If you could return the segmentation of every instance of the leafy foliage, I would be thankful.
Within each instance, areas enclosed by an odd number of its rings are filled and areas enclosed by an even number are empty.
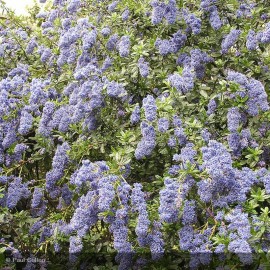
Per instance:
[[[3,15],[0,19],[0,221],[0,266],[27,269],[186,269],[269,269],[270,223],[269,211],[270,193],[270,143],[269,139],[270,111],[268,100],[270,81],[269,65],[270,23],[269,5],[268,1],[165,0],[141,1],[125,0],[117,1],[55,0],[46,4],[43,11],[36,5],[30,9],[28,17],[18,17],[1,2]]]

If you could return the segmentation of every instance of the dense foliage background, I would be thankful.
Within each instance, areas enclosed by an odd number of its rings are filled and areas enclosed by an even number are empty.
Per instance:
[[[3,14],[0,18],[0,206],[0,265],[9,269],[218,269],[269,269],[270,225],[269,209],[270,195],[270,109],[268,99],[270,80],[269,64],[270,22],[270,1],[171,0],[167,1],[129,0],[114,1],[66,0],[56,0],[48,4],[45,13],[36,6],[32,8],[27,18],[17,17],[2,4]]]

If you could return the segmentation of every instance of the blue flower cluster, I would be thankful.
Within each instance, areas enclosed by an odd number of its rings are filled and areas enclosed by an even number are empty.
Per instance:
[[[182,73],[182,76],[177,73],[170,75],[169,74],[168,81],[170,82],[171,86],[176,88],[178,92],[184,94],[190,91],[194,88],[194,79],[195,75],[191,66],[187,65],[189,66],[185,66]]]
[[[151,95],[146,95],[148,96],[143,99],[143,107],[145,114],[145,118],[150,122],[154,121],[156,118],[157,109],[156,102],[153,96]]]
[[[247,103],[246,103],[248,107],[247,112],[249,115],[254,116],[258,115],[260,108],[263,112],[269,110],[269,105],[267,99],[267,94],[263,85],[261,82],[252,78],[250,79],[248,78],[244,75],[238,72],[233,71],[229,71],[228,74],[227,79],[234,82],[238,83],[241,87],[246,93],[248,97]]]
[[[149,74],[149,64],[147,63],[143,57],[141,57],[138,61],[138,66],[140,73],[141,76],[143,77],[147,77]]]
[[[182,11],[184,19],[188,27],[186,31],[188,31],[186,32],[192,31],[192,33],[196,35],[200,34],[201,30],[201,23],[202,25],[201,19],[195,16],[195,14],[191,13],[186,9],[183,9]]]
[[[18,203],[21,199],[27,199],[30,195],[31,193],[28,187],[28,184],[30,183],[22,183],[22,179],[18,177],[16,177],[9,183],[6,200],[6,205],[9,209],[13,209]]]
[[[166,56],[168,54],[172,53],[176,53],[185,45],[187,38],[187,36],[180,30],[173,34],[173,37],[168,40],[167,39],[163,40],[159,38],[156,39],[155,46],[158,48],[159,52],[162,56]]]
[[[235,176],[235,171],[232,165],[232,160],[231,156],[223,145],[214,140],[210,140],[208,146],[202,148],[203,160],[202,168],[206,169],[211,178],[212,179],[208,179],[202,180],[198,183],[198,193],[202,201],[207,202],[212,201],[214,206],[219,207],[228,207],[229,204],[235,202],[242,202],[246,199],[245,193],[241,187]]]
[[[164,181],[165,188],[164,189],[160,191],[160,205],[158,210],[159,212],[160,220],[168,223],[172,223],[178,221],[179,219],[179,207],[176,206],[179,206],[181,202],[181,198],[179,196],[179,190],[180,184],[174,179],[170,178],[166,178]]]
[[[122,36],[120,40],[118,45],[119,55],[122,57],[127,57],[129,55],[130,47],[130,37],[128,36]]]
[[[67,151],[70,150],[70,146],[66,142],[63,144],[58,146],[52,163],[52,170],[47,173],[46,176],[46,189],[50,192],[56,191],[55,190],[57,181],[61,179],[64,175],[64,170],[67,165],[68,165],[69,159],[68,154],[67,156]],[[54,193],[50,194],[53,195],[53,194]]]
[[[156,25],[162,22],[163,18],[165,18],[169,24],[173,24],[176,20],[177,14],[179,12],[176,5],[176,1],[174,0],[169,0],[167,4],[158,0],[154,0],[150,3],[153,8],[152,13],[151,20],[154,25]]]
[[[49,201],[45,200],[44,199],[44,192],[43,188],[36,187],[34,191],[31,203],[31,207],[32,215],[35,217],[42,216],[45,214],[46,210],[47,202]]]
[[[241,33],[241,30],[233,29],[232,29],[229,34],[226,35],[222,42],[221,47],[221,51],[223,54],[228,53],[229,49],[236,43]]]
[[[135,231],[138,238],[138,242],[140,246],[145,246],[147,243],[148,230],[150,223],[148,216],[147,207],[145,200],[145,196],[142,190],[142,185],[138,183],[136,183],[135,185],[134,183],[134,188],[132,189],[131,200],[132,206],[134,211],[138,212],[138,219]]]
[[[150,155],[154,149],[156,145],[156,136],[155,132],[154,127],[148,124],[147,122],[143,121],[142,123],[141,121],[141,126],[142,140],[139,142],[135,151],[135,156],[138,160]]]

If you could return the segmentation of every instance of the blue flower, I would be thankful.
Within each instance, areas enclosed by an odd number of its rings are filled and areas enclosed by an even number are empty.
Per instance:
[[[150,224],[149,217],[148,219],[147,207],[145,199],[145,196],[142,190],[142,185],[138,183],[134,183],[134,187],[132,190],[131,199],[132,207],[134,211],[138,212],[138,219],[137,224],[135,230],[138,240],[140,246],[145,246],[147,243],[148,228]]]
[[[175,23],[177,15],[178,10],[177,8],[176,1],[174,0],[169,0],[169,1],[166,7],[164,16],[169,24],[171,24]]]
[[[201,20],[198,18],[193,14],[188,12],[188,10],[184,9],[183,12],[184,19],[186,23],[191,29],[193,33],[194,34],[196,35],[200,33],[201,31]]]
[[[133,125],[139,122],[140,120],[140,109],[139,105],[136,105],[131,115],[130,121],[132,125]]]
[[[210,16],[209,18],[211,27],[215,30],[217,30],[221,28],[222,24],[222,22],[219,16],[217,9],[213,10],[211,13],[210,11]]]
[[[99,196],[98,203],[99,211],[103,212],[106,211],[110,210],[110,207],[112,202],[115,197],[116,194],[115,193],[114,187],[113,185],[118,178],[117,176],[113,175],[109,175],[109,176],[101,178],[98,183],[99,192]]]
[[[155,120],[156,118],[157,110],[156,101],[155,103],[155,98],[151,95],[146,95],[148,96],[143,99],[143,107],[145,114],[146,119],[151,122]]]
[[[107,93],[109,97],[118,98],[120,98],[125,99],[125,98],[127,95],[127,93],[123,85],[114,81],[110,81],[112,82],[108,82],[107,87]]]
[[[20,121],[20,125],[18,131],[21,135],[26,135],[30,130],[32,126],[33,120],[33,115],[28,112],[24,110],[23,112],[22,110]]]
[[[164,182],[165,186],[166,187],[159,192],[160,196],[160,205],[158,210],[159,212],[160,220],[169,223],[173,223],[177,221],[178,221],[179,210],[177,206],[178,204],[179,197],[178,190],[180,185],[179,184],[175,179],[169,178],[165,178]]]
[[[97,192],[89,190],[87,194],[80,197],[79,204],[74,213],[70,221],[70,225],[72,229],[73,230],[77,231],[78,235],[82,236],[81,237],[85,235],[90,228],[98,221],[98,202],[97,197],[98,199]]]
[[[134,252],[131,243],[128,242],[128,237],[127,218],[126,220],[127,214],[127,210],[125,206],[123,209],[119,209],[117,210],[115,215],[115,219],[109,228],[113,235],[114,239],[114,247],[118,252],[117,256],[115,257],[116,261],[120,263],[119,269],[128,269],[131,267],[133,254]]]
[[[262,35],[260,41],[263,43],[270,43],[270,24],[269,21],[266,25],[265,29],[262,33]]]
[[[79,253],[82,251],[83,247],[82,243],[82,239],[80,237],[76,236],[71,236],[69,240],[70,241],[69,252],[70,254],[74,254]]]
[[[169,138],[167,143],[169,147],[173,148],[174,147],[176,146],[176,138],[174,136],[170,136],[170,138]]]
[[[188,201],[187,199],[184,204],[184,207],[182,217],[182,223],[185,225],[192,225],[197,222],[196,205],[194,200]]]
[[[68,143],[66,143],[66,142],[61,145],[58,145],[55,155],[53,159],[52,166],[52,170],[46,173],[46,189],[49,191],[54,189],[56,182],[62,178],[64,174],[64,170],[69,161],[69,158],[67,154],[67,151],[70,150]]]
[[[214,9],[215,9],[216,6],[215,5],[217,1],[218,0],[201,0],[201,4],[200,5],[201,9],[202,9],[206,12],[210,12]]]
[[[109,27],[105,27],[101,29],[101,34],[105,37],[109,36],[111,32],[111,31]]]
[[[39,124],[38,131],[41,134],[46,137],[48,137],[49,136],[52,129],[51,125],[50,127],[50,122],[52,119],[53,114],[54,112],[55,106],[53,102],[48,102],[50,101],[46,102],[44,107],[43,110],[42,116]]]
[[[226,36],[223,40],[221,45],[222,51],[221,49],[222,54],[223,54],[227,53],[230,48],[236,43],[241,33],[241,30],[239,30],[233,29],[233,31],[232,29],[228,35],[226,35]]]
[[[127,57],[129,55],[130,47],[130,37],[128,36],[122,36],[119,42],[118,47],[119,53],[121,57]]]
[[[97,31],[95,30],[90,31],[89,33],[85,33],[82,38],[82,43],[83,41],[82,48],[83,50],[87,50],[91,49],[94,45],[96,41],[97,35]]]
[[[22,179],[18,177],[13,180],[13,181],[9,183],[9,187],[8,188],[6,202],[7,206],[9,209],[13,209],[22,198],[27,199],[30,195],[31,194],[29,189],[28,188],[28,183],[22,183]]]
[[[125,9],[125,10],[122,14],[121,16],[123,21],[127,21],[129,17],[130,13],[129,9]]]
[[[26,50],[25,50],[27,54],[32,54],[35,48],[38,47],[38,42],[37,44],[36,38],[32,38],[27,45]]]
[[[209,115],[214,114],[217,107],[217,103],[216,103],[215,99],[211,99],[208,104],[207,107],[207,115]]]
[[[154,126],[148,125],[144,120],[141,124],[141,132],[143,136],[142,140],[139,142],[135,151],[135,158],[139,160],[140,159],[144,158],[143,157],[151,155],[151,154],[154,149],[156,145],[155,138],[155,131],[153,127]]]
[[[228,110],[227,116],[227,120],[228,130],[231,132],[236,132],[239,127],[239,126],[241,122],[241,116],[238,108],[237,107],[233,107]]]
[[[31,227],[29,231],[30,236],[31,235],[39,231],[43,226],[43,222],[40,220],[38,221],[36,221]]]
[[[109,51],[113,51],[116,47],[117,43],[119,39],[118,35],[116,34],[112,34],[114,35],[111,35],[106,45],[106,47]]]
[[[73,13],[77,12],[81,4],[81,1],[79,0],[70,0],[69,5],[68,3],[67,9],[69,13]]]
[[[246,45],[247,49],[251,51],[251,50],[255,50],[256,49],[258,44],[257,45],[256,32],[252,30],[249,30],[247,37]]]
[[[115,1],[108,5],[108,8],[107,8],[109,12],[113,12],[118,4],[119,2],[120,1]]]
[[[162,20],[165,14],[166,4],[157,0],[154,0],[150,3],[153,8],[152,12],[151,21],[153,25],[159,24]]]
[[[141,76],[145,78],[146,77],[149,75],[149,63],[145,61],[145,60],[142,56],[138,61],[138,66]]]
[[[162,119],[161,117],[158,121],[158,128],[159,132],[164,133],[169,129],[170,122],[169,121],[167,118],[163,117]]]
[[[70,205],[72,201],[73,193],[69,188],[67,184],[64,184],[61,191],[61,195],[66,205]]]
[[[152,260],[158,260],[164,256],[165,247],[164,249],[165,244],[163,239],[161,231],[160,232],[161,225],[160,223],[155,221],[153,225],[153,229],[151,233],[148,238],[148,240],[150,248]]]

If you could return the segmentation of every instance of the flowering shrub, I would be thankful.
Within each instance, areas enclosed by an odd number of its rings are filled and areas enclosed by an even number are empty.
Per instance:
[[[268,99],[270,83],[270,28],[269,15],[270,5],[268,1],[164,0],[143,1],[123,0],[119,1],[55,0],[42,11],[34,7],[27,18],[18,18],[8,9],[0,19],[0,105],[0,265],[23,269],[220,269],[269,269],[270,228],[269,204],[270,200],[270,109]]]

